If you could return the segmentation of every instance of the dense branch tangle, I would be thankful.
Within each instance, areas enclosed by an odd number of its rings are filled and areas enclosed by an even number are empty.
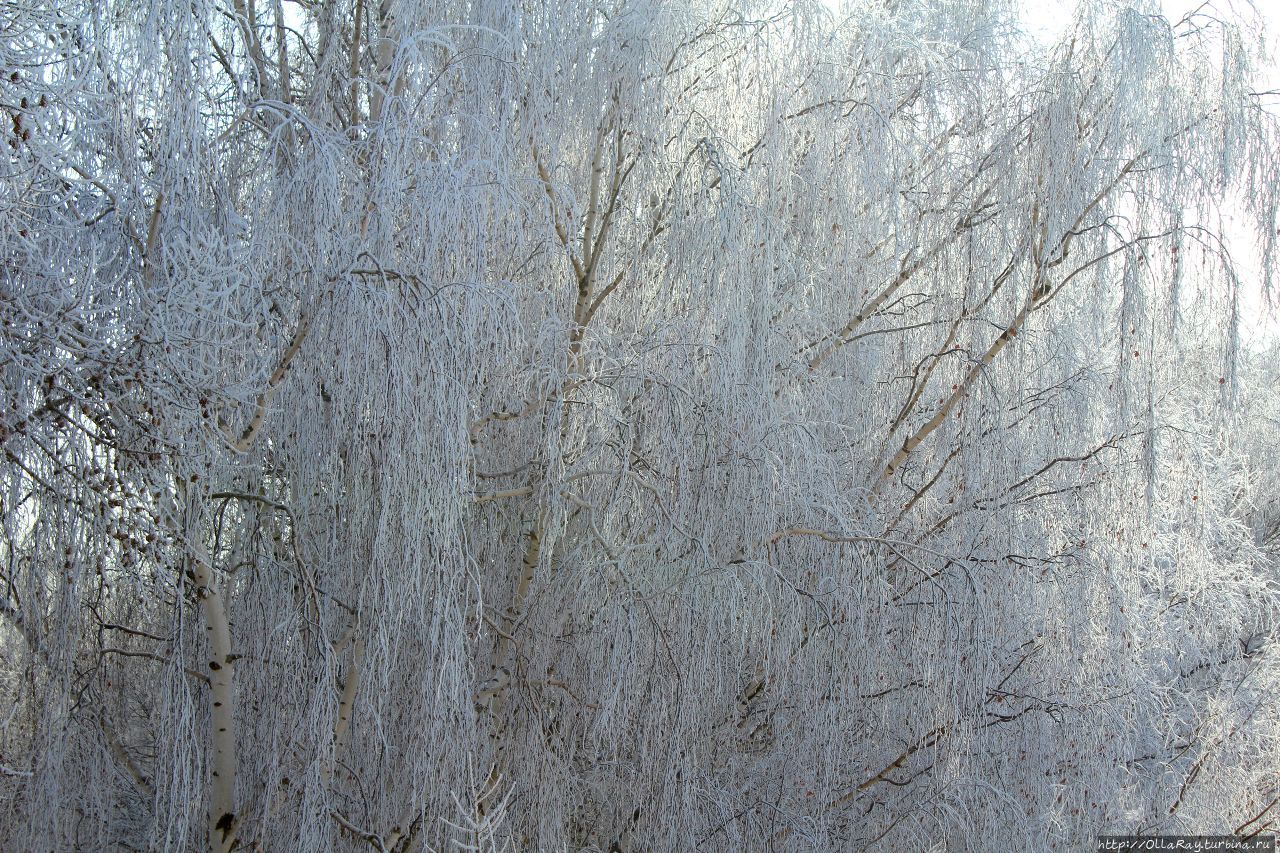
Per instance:
[[[1242,447],[1254,431],[1228,419],[1238,362],[1239,274],[1212,230],[1228,187],[1250,187],[1246,209],[1274,231],[1275,126],[1256,106],[1236,25],[1194,17],[1178,24],[1091,1],[1056,45],[1026,41],[992,4],[864,3],[832,16],[818,4],[418,4],[388,0],[63,4],[29,2],[4,53],[0,93],[12,159],[0,229],[1,655],[0,836],[19,849],[827,849],[1007,846],[1065,850],[1102,831],[1260,831],[1275,815],[1276,700],[1274,523]]]

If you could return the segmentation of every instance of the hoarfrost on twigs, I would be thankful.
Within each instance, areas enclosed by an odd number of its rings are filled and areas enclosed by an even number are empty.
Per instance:
[[[1253,22],[1151,16],[1144,5],[1086,0],[1055,44],[1024,38],[1011,3],[864,2],[835,14],[819,3],[493,2],[20,2],[9,8],[0,55],[0,134],[9,160],[0,180],[0,442],[0,834],[13,849],[516,850],[993,849],[1074,849],[1100,833],[1255,833],[1273,824],[1280,742],[1272,365],[1250,363],[1240,318],[1262,288],[1224,248],[1223,216],[1248,219],[1269,272],[1277,232],[1277,127],[1255,93]]]

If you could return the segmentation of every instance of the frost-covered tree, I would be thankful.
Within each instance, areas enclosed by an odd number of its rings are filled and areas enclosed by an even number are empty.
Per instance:
[[[196,0],[189,2],[21,0],[3,9],[0,333],[0,521],[0,834],[16,849],[498,850],[993,849],[1070,849],[1115,832],[1256,833],[1274,825],[1280,793],[1280,590],[1254,426],[1242,416],[1241,311],[1268,281],[1241,280],[1219,223],[1237,205],[1257,230],[1260,269],[1271,269],[1277,232],[1277,128],[1256,95],[1257,21],[1199,12],[1171,22],[1143,3],[1085,0],[1053,45],[1023,36],[1013,4],[869,0],[835,11],[820,3]]]

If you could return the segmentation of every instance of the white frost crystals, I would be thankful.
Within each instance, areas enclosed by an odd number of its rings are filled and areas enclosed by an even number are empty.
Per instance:
[[[1100,833],[1267,833],[1280,817],[1280,708],[1273,366],[1241,341],[1242,312],[1261,288],[1222,247],[1221,206],[1238,195],[1258,235],[1258,270],[1274,264],[1280,135],[1253,82],[1255,22],[1208,14],[1169,22],[1144,5],[1088,0],[1052,46],[1021,38],[1009,3],[864,2],[835,15],[818,3],[517,2],[19,0],[5,8],[0,43],[0,443],[0,836],[12,850],[611,850],[1080,849]]]

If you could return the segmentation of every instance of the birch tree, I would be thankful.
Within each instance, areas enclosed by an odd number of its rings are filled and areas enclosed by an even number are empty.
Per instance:
[[[1224,240],[1224,216],[1244,211],[1264,270],[1272,269],[1277,229],[1277,127],[1259,99],[1257,21],[1200,11],[1171,22],[1141,3],[1083,2],[1054,44],[1024,36],[1012,4],[602,2],[417,4],[397,0],[24,3],[5,10],[0,106],[6,114],[0,334],[3,543],[0,832],[17,849],[595,850],[890,849],[1070,849],[1112,832],[1257,834],[1275,825],[1280,737],[1276,567],[1252,373],[1242,373],[1241,312],[1270,282],[1247,280]]]

